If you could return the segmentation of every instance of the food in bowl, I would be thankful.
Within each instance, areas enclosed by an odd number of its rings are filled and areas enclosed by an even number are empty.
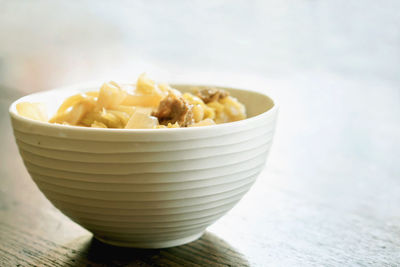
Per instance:
[[[227,91],[210,87],[201,89],[193,93],[187,92],[182,94],[179,90],[173,88],[166,84],[157,84],[143,73],[138,79],[136,85],[121,85],[112,81],[103,84],[98,91],[91,91],[74,95],[67,98],[58,109],[56,114],[49,121],[43,106],[39,103],[20,102],[16,107],[20,115],[37,120],[67,125],[88,127],[107,128],[143,129],[174,128],[212,125],[246,119],[246,107],[235,98],[229,95]]]
[[[23,102],[36,103],[40,102],[46,105],[50,116],[54,116],[63,101],[72,95],[96,90],[102,85],[97,83],[72,86],[28,95],[16,100],[10,107],[10,113],[15,139],[26,168],[39,189],[53,205],[72,220],[93,233],[95,238],[112,245],[142,248],[161,248],[181,245],[198,239],[206,229],[233,208],[250,189],[265,166],[266,159],[271,147],[277,115],[277,107],[273,99],[262,93],[241,89],[214,87],[226,91],[246,107],[247,118],[230,123],[223,123],[208,127],[184,127],[168,129],[109,129],[90,127],[80,127],[44,122],[19,115],[16,105]],[[211,88],[207,86],[186,84],[170,84],[183,93]],[[268,173],[264,173],[260,178],[265,179]]]

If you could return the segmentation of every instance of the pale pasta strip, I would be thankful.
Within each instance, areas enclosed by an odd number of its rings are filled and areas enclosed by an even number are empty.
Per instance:
[[[22,116],[35,120],[41,121],[45,122],[48,121],[46,109],[44,105],[40,103],[21,102],[16,105],[17,112]]]
[[[69,97],[62,103],[53,117],[49,121],[42,105],[35,103],[17,103],[17,110],[20,115],[36,120],[68,125],[102,128],[144,129],[177,128],[185,126],[195,127],[211,125],[239,120],[246,118],[246,111],[244,105],[224,91],[214,89],[205,91],[210,94],[216,92],[223,93],[205,100],[202,94],[197,96],[191,93],[182,93],[166,84],[157,84],[143,73],[138,79],[136,85],[121,85],[112,81],[103,84],[98,91],[91,91]],[[185,112],[190,112],[190,123],[183,124],[174,121],[168,122],[169,116],[165,118],[169,124],[160,125],[158,119],[161,108],[171,113],[165,114],[176,115],[175,109],[184,104]],[[171,102],[165,102],[167,96],[172,96]],[[164,105],[159,105],[162,100]]]

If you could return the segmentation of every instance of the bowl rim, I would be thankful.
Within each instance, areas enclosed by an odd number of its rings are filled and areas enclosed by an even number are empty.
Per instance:
[[[45,122],[36,120],[19,115],[16,109],[16,105],[24,98],[49,92],[58,91],[71,91],[82,90],[86,87],[100,87],[103,82],[96,82],[92,82],[80,83],[66,86],[58,87],[52,89],[40,91],[22,96],[11,103],[8,110],[11,118],[24,123],[28,123],[35,126],[44,127],[51,129],[54,129],[70,131],[108,133],[115,132],[115,134],[120,133],[130,133],[153,134],[157,132],[171,132],[169,133],[185,131],[189,133],[189,132],[206,130],[212,128],[217,128],[221,129],[229,127],[235,127],[235,125],[239,125],[248,122],[258,120],[266,116],[270,116],[279,109],[276,99],[264,93],[259,91],[226,86],[191,83],[168,83],[172,88],[176,87],[213,87],[227,90],[238,91],[245,91],[261,95],[268,98],[272,103],[272,107],[269,109],[255,116],[237,121],[213,125],[197,127],[164,128],[156,129],[123,129],[105,128],[83,127]],[[121,84],[133,84],[135,83],[121,82]]]

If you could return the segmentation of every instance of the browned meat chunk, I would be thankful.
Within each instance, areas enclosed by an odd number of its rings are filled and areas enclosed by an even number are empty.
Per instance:
[[[164,97],[161,101],[159,105],[158,110],[152,114],[154,116],[158,118],[160,124],[165,125],[169,123],[173,124],[177,122],[181,127],[185,127],[189,125],[194,123],[193,117],[192,106],[184,99],[180,96],[177,96],[171,93]]]
[[[207,103],[217,101],[226,97],[230,95],[229,94],[227,91],[219,89],[213,88],[207,88],[205,89],[199,90],[196,94],[197,96],[203,100],[203,102],[207,104]]]

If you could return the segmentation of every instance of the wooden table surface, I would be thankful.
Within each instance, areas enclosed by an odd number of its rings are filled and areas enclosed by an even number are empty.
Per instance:
[[[10,103],[24,93],[8,88],[1,88],[0,131],[0,266],[248,266],[400,266],[400,91],[396,83],[388,83],[371,79],[352,79],[326,73],[312,72],[265,84],[279,100],[280,114],[276,135],[266,169],[262,172],[254,186],[234,209],[208,229],[207,233],[197,241],[180,247],[157,250],[147,250],[120,248],[105,245],[93,239],[91,234],[71,221],[50,204],[33,183],[23,165],[14,141],[7,110]]]

